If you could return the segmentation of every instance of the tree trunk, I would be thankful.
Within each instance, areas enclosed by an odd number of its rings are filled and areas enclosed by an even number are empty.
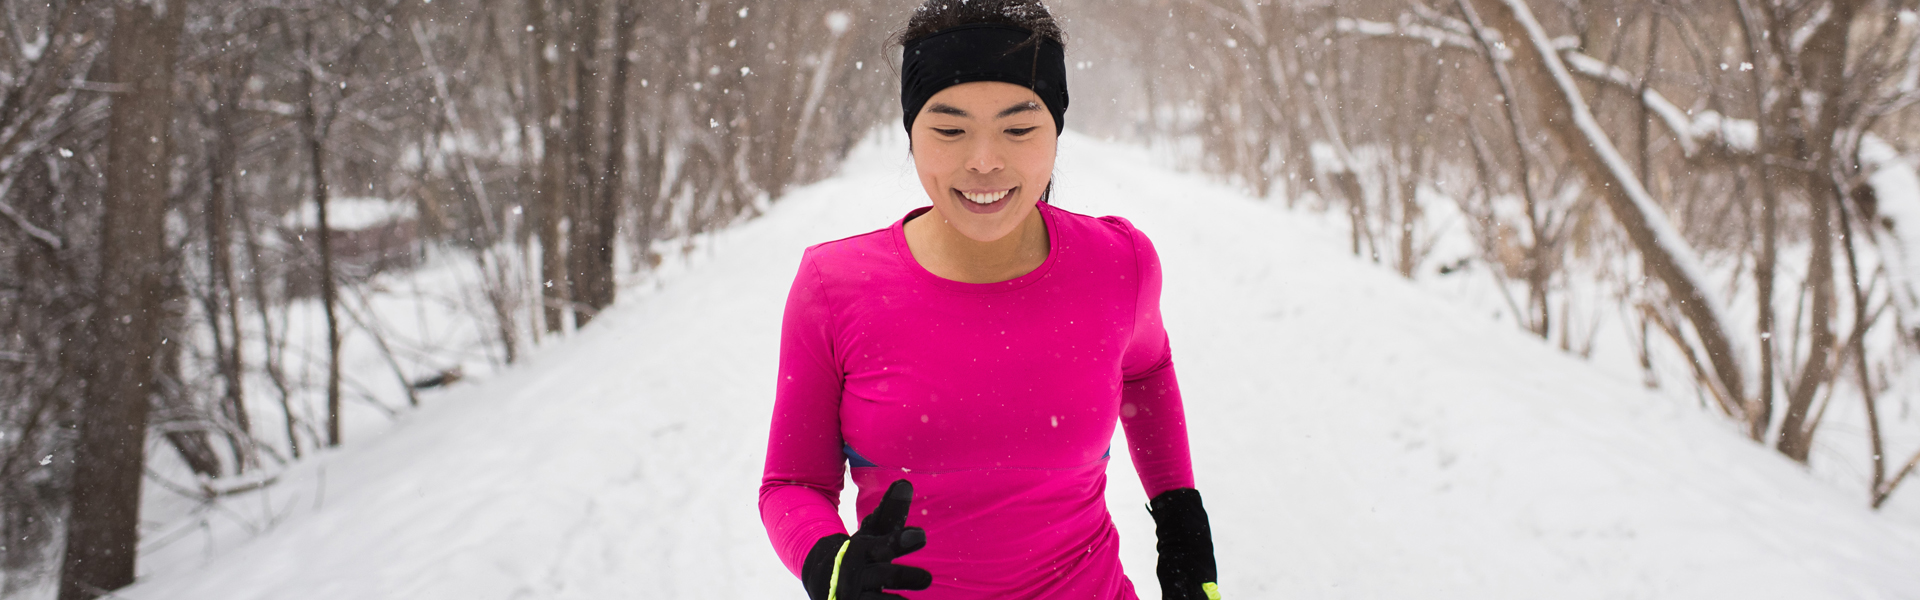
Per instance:
[[[608,111],[606,115],[607,131],[601,175],[589,213],[593,225],[589,245],[581,250],[590,255],[589,271],[582,275],[590,284],[591,292],[583,301],[596,312],[611,305],[615,298],[614,267],[615,236],[618,229],[618,193],[622,189],[627,113],[627,87],[631,60],[627,57],[632,45],[635,21],[634,8],[626,1],[617,4],[612,40],[613,67],[607,91],[609,96]]]
[[[327,401],[327,446],[336,448],[342,441],[340,414],[341,407],[340,354],[341,338],[337,314],[337,301],[328,209],[329,191],[324,169],[326,125],[317,105],[321,91],[317,89],[312,64],[301,70],[305,97],[301,129],[306,139],[312,197],[317,209],[317,232],[320,261],[319,281],[327,331],[328,350]],[[308,60],[317,60],[310,21],[304,36],[305,53]]]
[[[1417,223],[1422,212],[1417,197],[1420,181],[1425,176],[1426,150],[1434,143],[1428,127],[1437,113],[1439,95],[1430,91],[1438,88],[1443,69],[1408,69],[1407,83],[1412,84],[1413,103],[1418,109],[1405,113],[1409,121],[1400,129],[1408,140],[1405,161],[1400,167],[1405,175],[1400,180],[1399,259],[1398,272],[1403,277],[1412,279],[1419,260],[1415,236]],[[1402,60],[1410,65],[1422,62],[1423,53],[1411,53]]]
[[[184,21],[183,3],[175,0],[156,0],[146,3],[119,3],[114,6],[114,31],[108,42],[108,79],[126,85],[129,91],[115,97],[108,120],[108,153],[100,248],[99,305],[97,335],[79,426],[67,540],[58,595],[61,600],[91,599],[134,582],[146,429],[161,325],[166,203],[171,160],[169,129],[172,112],[173,61]]]
[[[1807,280],[1812,296],[1809,327],[1809,352],[1800,371],[1800,378],[1789,392],[1777,445],[1778,450],[1797,461],[1806,462],[1813,432],[1808,420],[1810,409],[1819,389],[1831,379],[1830,361],[1836,338],[1831,325],[1835,297],[1832,247],[1833,241],[1831,206],[1827,199],[1816,196],[1809,204],[1809,238],[1812,248]]]
[[[533,209],[540,246],[540,289],[544,330],[550,333],[560,332],[564,327],[564,311],[569,285],[565,265],[564,241],[561,234],[561,224],[567,212],[564,192],[566,188],[567,142],[564,135],[563,121],[562,76],[554,64],[559,52],[554,34],[559,19],[547,10],[547,0],[525,0],[528,23],[533,27],[536,50],[531,54],[534,65],[535,93],[542,139],[542,148],[534,192]]]
[[[598,313],[595,304],[607,283],[597,278],[600,270],[597,264],[600,254],[596,245],[601,238],[598,199],[599,187],[611,184],[600,179],[599,165],[594,162],[597,119],[601,111],[598,94],[603,86],[596,85],[603,76],[597,50],[600,43],[602,0],[575,0],[571,31],[572,35],[573,98],[569,136],[571,140],[573,169],[569,197],[572,203],[567,256],[570,289],[576,327],[586,325]]]
[[[251,211],[246,194],[235,194],[233,198],[233,212],[239,217],[241,239],[251,266],[248,290],[253,299],[260,324],[262,347],[262,367],[275,387],[284,418],[283,422],[291,456],[295,461],[302,457],[303,449],[297,434],[298,419],[292,406],[291,392],[281,367],[279,347],[269,310],[270,304],[265,282],[268,278],[262,271],[263,249],[252,226]]]
[[[206,306],[207,317],[214,339],[216,364],[225,386],[221,407],[223,415],[234,427],[227,435],[236,473],[244,472],[251,465],[252,457],[248,449],[251,433],[250,417],[245,407],[241,348],[243,339],[237,307],[238,302],[231,257],[233,214],[227,202],[229,176],[234,155],[231,122],[236,98],[231,94],[213,114],[215,138],[209,145],[208,200],[206,218],[209,277]],[[223,339],[222,319],[225,319],[227,336]]]
[[[1846,82],[1845,67],[1849,49],[1848,32],[1858,6],[1851,0],[1834,1],[1829,18],[1815,28],[1799,58],[1800,80],[1811,88],[1791,97],[1798,104],[1801,123],[1806,134],[1794,143],[1795,159],[1815,166],[1815,172],[1809,179],[1809,242],[1813,245],[1807,280],[1812,292],[1809,354],[1794,389],[1790,391],[1777,445],[1778,450],[1797,461],[1806,462],[1816,422],[1807,420],[1817,389],[1833,379],[1829,363],[1836,337],[1831,328],[1834,294],[1832,210],[1836,204],[1845,200],[1843,191],[1827,170],[1836,160],[1833,149]]]
[[[1755,265],[1758,316],[1756,326],[1760,358],[1759,389],[1747,412],[1748,436],[1755,441],[1764,443],[1771,422],[1775,391],[1775,354],[1773,297],[1775,293],[1779,234],[1778,212],[1779,202],[1771,165],[1763,159],[1755,167],[1761,192],[1761,255]],[[1774,119],[1769,116],[1766,102],[1769,62],[1763,58],[1764,45],[1755,9],[1745,0],[1732,0],[1732,7],[1738,15],[1748,63],[1754,67],[1748,71],[1751,88],[1748,95],[1752,100],[1759,148],[1773,148]]]
[[[1775,354],[1773,297],[1776,277],[1778,228],[1778,200],[1776,191],[1768,177],[1769,168],[1764,164],[1759,167],[1762,191],[1762,248],[1760,261],[1756,266],[1756,284],[1758,288],[1758,313],[1757,332],[1761,357],[1760,388],[1747,416],[1749,437],[1757,442],[1763,442],[1771,422],[1775,387],[1774,382]]]
[[[652,251],[654,236],[659,228],[653,216],[660,198],[660,191],[665,174],[665,150],[660,139],[664,135],[655,131],[650,138],[647,127],[638,128],[638,150],[635,195],[631,208],[633,213],[635,269],[653,268],[658,257]]]

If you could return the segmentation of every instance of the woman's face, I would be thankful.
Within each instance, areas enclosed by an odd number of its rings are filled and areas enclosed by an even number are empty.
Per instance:
[[[1027,87],[1001,82],[973,82],[947,87],[930,98],[915,119],[910,136],[914,161],[921,181],[939,217],[968,238],[981,242],[992,242],[1007,236],[1030,214],[1049,183],[1055,159],[1058,135],[1050,112],[1038,96]]]

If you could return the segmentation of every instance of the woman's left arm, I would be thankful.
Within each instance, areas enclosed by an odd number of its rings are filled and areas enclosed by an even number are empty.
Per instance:
[[[1122,360],[1121,422],[1126,433],[1129,452],[1147,495],[1151,498],[1174,489],[1194,487],[1184,410],[1172,360],[1169,340],[1163,325],[1159,306],[1162,284],[1161,268],[1156,251],[1146,236],[1121,219],[1133,240],[1139,286],[1136,301],[1134,331]]]
[[[1163,279],[1157,253],[1147,237],[1127,223],[1127,229],[1133,238],[1139,285],[1134,334],[1123,358],[1121,420],[1126,433],[1130,455],[1150,500],[1148,507],[1155,520],[1159,557],[1157,571],[1163,598],[1170,600],[1220,600],[1209,521],[1194,483],[1184,408],[1172,363],[1170,345],[1158,308]]]

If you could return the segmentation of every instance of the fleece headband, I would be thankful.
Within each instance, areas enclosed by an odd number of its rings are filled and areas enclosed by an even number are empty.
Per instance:
[[[945,29],[904,45],[901,94],[905,126],[909,132],[917,115],[930,98],[947,87],[977,81],[999,81],[1028,87],[1038,95],[1054,118],[1057,132],[1064,128],[1064,115],[1068,102],[1063,46],[1056,42],[1035,36],[1026,29],[996,24],[972,24]]]

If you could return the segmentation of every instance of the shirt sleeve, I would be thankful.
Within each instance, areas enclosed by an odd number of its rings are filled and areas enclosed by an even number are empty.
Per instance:
[[[837,511],[844,480],[844,459],[839,414],[843,377],[834,353],[832,316],[814,251],[810,250],[804,257],[787,300],[782,324],[777,386],[759,502],[761,518],[776,552],[797,578],[809,550],[822,537],[847,531]]]
[[[1169,490],[1195,487],[1184,410],[1172,360],[1169,340],[1162,321],[1159,303],[1162,286],[1161,264],[1151,241],[1129,223],[1121,219],[1133,242],[1139,283],[1134,332],[1122,361],[1123,385],[1120,414],[1131,457],[1147,496],[1151,498]]]

